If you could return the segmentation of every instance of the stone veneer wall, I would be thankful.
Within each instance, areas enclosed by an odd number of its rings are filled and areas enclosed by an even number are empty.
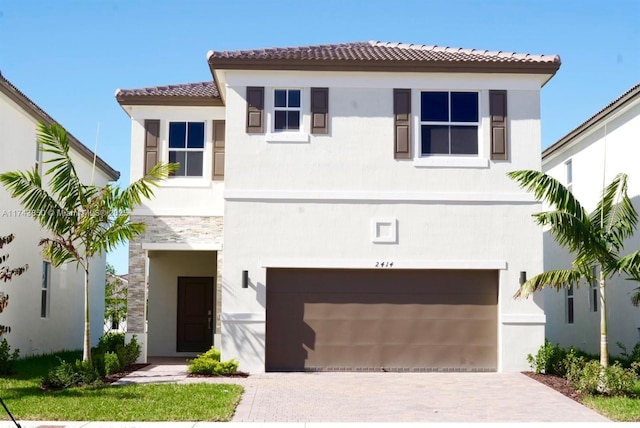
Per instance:
[[[146,254],[142,247],[142,243],[191,243],[222,244],[223,236],[223,217],[164,216],[131,216],[131,222],[142,222],[146,224],[146,229],[144,233],[129,243],[129,269],[127,327],[128,333],[145,333],[145,315],[144,311],[146,296],[145,286],[146,282],[145,274]],[[216,328],[215,333],[220,333],[221,329],[220,322],[223,257],[222,251],[217,251],[216,305]]]

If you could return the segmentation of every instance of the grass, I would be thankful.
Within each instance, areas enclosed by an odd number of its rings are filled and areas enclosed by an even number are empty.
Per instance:
[[[615,421],[624,422],[633,422],[640,421],[640,398],[624,397],[587,396],[583,400],[583,404],[593,409],[599,413]],[[633,392],[636,397],[640,397],[640,381],[637,381]]]
[[[44,391],[40,389],[40,380],[50,368],[58,364],[57,356],[68,361],[74,361],[80,358],[80,352],[63,352],[58,354],[26,358],[17,362],[15,375],[0,378],[0,394],[13,415],[18,420],[147,421],[230,421],[243,391],[241,385],[196,383],[190,384],[154,384],[73,388],[61,391]]]

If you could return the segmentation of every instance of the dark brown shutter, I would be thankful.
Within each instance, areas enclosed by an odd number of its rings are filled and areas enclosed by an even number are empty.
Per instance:
[[[145,154],[144,167],[145,175],[159,162],[159,144],[160,124],[160,120],[144,120],[145,132]]]
[[[394,99],[393,103],[394,117],[394,128],[395,132],[394,143],[394,159],[411,159],[411,89],[394,89]]]
[[[329,92],[328,88],[311,88],[310,95],[311,93],[311,134],[328,134],[328,100]]]
[[[264,133],[264,87],[247,87],[247,133]]]
[[[221,120],[213,120],[213,154],[212,177],[213,180],[223,180],[224,178],[225,145],[225,121]]]
[[[507,91],[503,90],[493,90],[489,92],[490,102],[491,143],[491,160],[508,160],[507,120]]]

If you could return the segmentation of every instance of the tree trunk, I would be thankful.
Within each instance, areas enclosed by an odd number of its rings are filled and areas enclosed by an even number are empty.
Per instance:
[[[600,272],[599,290],[600,304],[600,362],[602,367],[605,368],[609,366],[608,349],[607,317],[606,310],[607,310],[606,303],[606,284],[604,274],[601,267]]]
[[[83,356],[83,361],[91,363],[91,352],[90,329],[89,294],[89,262],[87,261],[84,274],[85,283],[84,286],[84,303],[85,307],[84,316],[84,333]]]

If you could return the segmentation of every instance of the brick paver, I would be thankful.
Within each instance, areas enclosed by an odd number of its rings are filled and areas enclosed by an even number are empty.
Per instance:
[[[245,392],[233,418],[233,422],[607,422],[605,417],[520,373],[266,373],[253,375],[245,379],[239,378],[208,380],[214,382],[239,383],[245,387]],[[184,382],[201,381],[201,378],[189,378]]]

